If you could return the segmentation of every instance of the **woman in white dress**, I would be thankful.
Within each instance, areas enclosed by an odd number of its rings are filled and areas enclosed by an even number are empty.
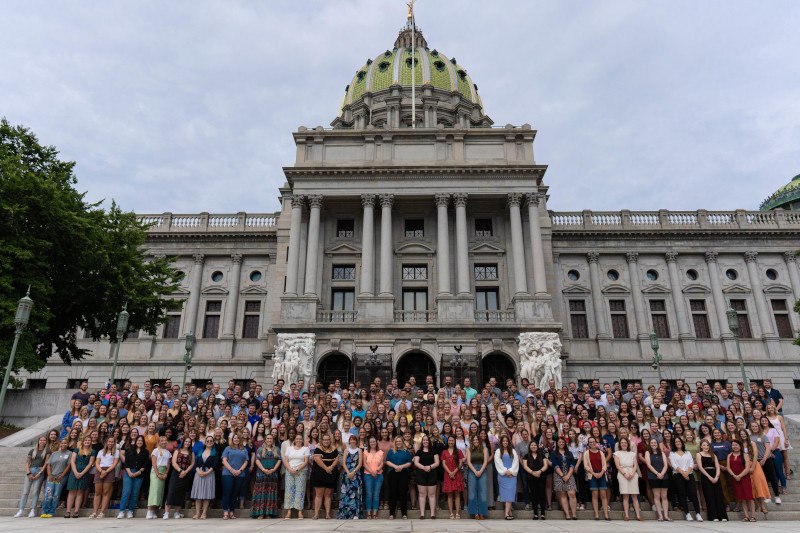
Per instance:
[[[625,521],[629,520],[630,501],[632,499],[637,521],[642,521],[638,496],[639,494],[639,483],[640,473],[636,453],[631,450],[630,442],[627,437],[621,437],[617,445],[617,450],[613,455],[617,470],[617,476],[619,487],[619,492],[622,497]]]

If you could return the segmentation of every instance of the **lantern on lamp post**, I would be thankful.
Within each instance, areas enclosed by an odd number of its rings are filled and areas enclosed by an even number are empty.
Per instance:
[[[650,333],[650,343],[654,354],[653,357],[652,368],[658,372],[659,383],[661,380],[661,371],[660,367],[662,359],[663,358],[659,351],[659,339],[654,331]]]
[[[127,311],[127,303],[125,303],[121,312],[119,313],[118,318],[116,331],[117,335],[113,362],[111,376],[109,383],[109,387],[115,382],[115,378],[118,361],[120,347],[124,334],[127,332],[130,315]]]
[[[748,382],[746,375],[742,354],[739,341],[739,321],[737,312],[731,307],[729,307],[726,312],[729,328],[734,337],[737,351],[740,369],[742,377],[742,381],[746,387]]]
[[[19,340],[23,331],[28,324],[33,305],[33,301],[30,297],[30,288],[29,286],[26,295],[19,300],[14,322],[15,328],[15,336],[3,380],[2,387],[0,391],[0,415],[2,413],[6,392],[11,374]]]

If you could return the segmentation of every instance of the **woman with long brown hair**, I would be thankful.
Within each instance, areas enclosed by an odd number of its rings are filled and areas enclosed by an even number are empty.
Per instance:
[[[507,433],[503,433],[500,437],[499,441],[499,445],[494,455],[494,465],[497,473],[499,493],[496,501],[504,502],[505,506],[505,513],[504,515],[506,520],[513,520],[513,504],[516,500],[516,494],[517,476],[519,468],[519,457],[516,451],[511,444],[511,439]]]
[[[119,453],[116,447],[116,443],[113,437],[108,437],[102,450],[97,454],[95,464],[96,472],[94,478],[95,495],[93,502],[93,512],[89,518],[103,518],[104,514],[108,507],[113,490],[115,479],[114,471],[119,460]]]

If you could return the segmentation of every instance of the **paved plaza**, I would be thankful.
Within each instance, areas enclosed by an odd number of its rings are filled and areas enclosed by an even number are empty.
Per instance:
[[[145,529],[151,532],[163,531],[178,532],[196,532],[201,529],[218,531],[247,532],[263,531],[268,532],[328,533],[332,531],[352,533],[369,533],[378,531],[397,533],[430,533],[535,532],[539,533],[560,532],[593,533],[669,531],[724,532],[751,532],[760,527],[768,527],[771,533],[800,532],[800,522],[778,521],[761,522],[754,524],[737,522],[719,523],[690,523],[679,521],[668,524],[653,522],[640,523],[616,521],[608,523],[602,521],[584,520],[569,522],[561,520],[549,520],[545,522],[518,519],[513,521],[493,520],[478,522],[471,520],[452,521],[448,520],[393,520],[360,521],[266,520],[239,519],[234,521],[210,520],[200,522],[189,519],[165,522],[161,520],[145,521],[140,519],[128,520],[105,519],[101,520],[31,519],[17,519],[2,517],[0,521],[0,531],[29,532],[55,531],[80,533],[85,532]]]

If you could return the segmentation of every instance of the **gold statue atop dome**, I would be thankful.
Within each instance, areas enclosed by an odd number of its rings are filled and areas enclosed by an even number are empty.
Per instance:
[[[409,22],[413,21],[413,11],[416,0],[409,0],[407,3],[408,11],[407,18]]]

